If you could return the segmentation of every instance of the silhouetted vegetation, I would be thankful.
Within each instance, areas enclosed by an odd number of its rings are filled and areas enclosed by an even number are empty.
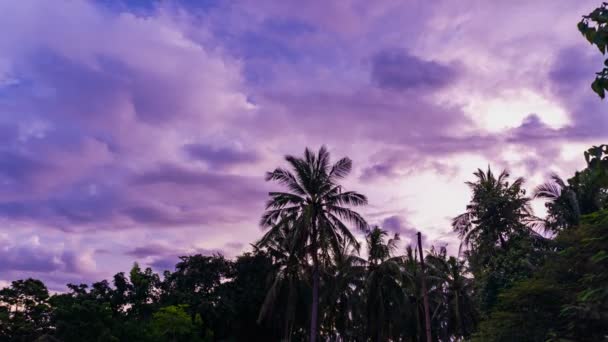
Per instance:
[[[607,51],[608,41],[608,3],[604,2],[601,6],[597,8],[587,15],[584,15],[582,19],[578,24],[578,29],[587,40],[591,44],[597,47],[602,54],[605,55]],[[596,77],[591,86],[592,89],[603,99],[608,88],[608,58],[604,63],[604,68],[600,71],[596,73]]]
[[[460,256],[448,256],[444,248],[430,248],[425,257],[427,268],[424,274],[412,245],[400,251],[397,243],[400,237],[378,227],[368,227],[363,217],[349,208],[367,203],[364,195],[344,190],[338,183],[351,170],[351,161],[345,157],[331,166],[328,151],[323,148],[316,154],[307,149],[304,158],[286,157],[294,173],[280,167],[266,177],[280,183],[290,192],[272,192],[261,224],[269,229],[251,251],[231,260],[219,255],[210,256],[196,255],[182,257],[173,270],[159,274],[135,264],[128,274],[118,272],[111,282],[105,280],[91,284],[68,284],[66,293],[50,294],[43,282],[34,279],[18,280],[0,291],[0,341],[13,341],[304,341],[313,337],[326,341],[422,341],[426,337],[421,283],[423,276],[427,283],[433,341],[603,341],[608,331],[608,144],[585,151],[587,167],[565,181],[556,176],[535,190],[534,196],[547,199],[548,216],[544,221],[532,216],[522,177],[511,181],[508,173],[478,170],[469,185],[473,195],[464,213],[453,220],[453,229],[462,239]],[[353,222],[365,237],[364,243],[357,240],[345,222]],[[535,231],[544,228],[555,237],[547,238]]]

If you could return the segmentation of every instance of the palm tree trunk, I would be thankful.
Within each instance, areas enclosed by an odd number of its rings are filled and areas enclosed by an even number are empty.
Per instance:
[[[424,309],[425,318],[425,322],[426,338],[427,342],[432,342],[431,329],[431,323],[430,316],[428,299],[428,295],[426,287],[425,276],[426,276],[425,271],[424,257],[423,255],[421,241],[421,233],[419,232],[417,233],[418,241],[418,246],[420,255],[421,271],[421,280]]]
[[[377,333],[377,337],[376,342],[380,342],[384,341],[382,340],[383,334],[382,336],[383,331],[383,327],[382,324],[384,324],[384,317],[383,312],[380,312],[379,315],[378,320],[379,324],[377,326],[378,330]]]
[[[466,338],[468,335],[468,331],[463,311],[463,305],[461,305],[465,303],[460,303],[460,296],[458,296],[459,301],[458,302],[458,310],[459,320],[461,325],[462,335],[463,333],[463,338]]]
[[[317,337],[318,321],[319,288],[319,265],[317,251],[317,235],[316,218],[313,214],[312,233],[312,239],[311,243],[312,251],[313,271],[312,278],[312,299],[311,314],[310,337],[309,342],[315,342]]]
[[[456,309],[455,307],[457,322],[460,332],[461,333],[463,338],[466,336],[466,330],[463,323],[462,313],[460,307],[460,299],[458,293],[457,291],[455,294],[455,303]]]
[[[313,277],[312,300],[311,320],[310,335],[310,342],[316,342],[318,323],[318,315],[319,293],[319,274],[318,261],[316,255],[313,258]]]
[[[416,323],[417,327],[416,332],[416,338],[415,340],[419,342],[423,342],[423,335],[424,337],[423,330],[423,326],[421,313],[421,309],[419,304],[419,300],[417,298],[416,303]]]

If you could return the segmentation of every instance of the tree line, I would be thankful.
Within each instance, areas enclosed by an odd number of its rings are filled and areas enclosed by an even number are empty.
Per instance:
[[[302,157],[285,157],[290,168],[278,168],[267,174],[267,179],[281,185],[284,191],[271,192],[260,224],[268,229],[252,250],[231,260],[219,255],[182,256],[173,271],[166,271],[161,275],[135,264],[128,274],[118,273],[111,279],[90,284],[68,284],[66,292],[51,295],[42,281],[33,279],[18,280],[0,291],[0,341],[329,341],[426,341],[422,283],[426,283],[432,341],[603,341],[608,333],[608,152],[608,144],[590,148],[584,155],[587,167],[565,180],[556,175],[527,197],[522,177],[512,180],[506,171],[496,174],[490,169],[476,171],[474,180],[468,182],[472,195],[463,213],[452,220],[452,228],[461,238],[461,252],[456,256],[449,256],[444,248],[431,247],[424,255],[426,267],[423,272],[414,246],[398,249],[399,235],[376,226],[372,227],[353,208],[367,204],[364,195],[344,189],[340,182],[351,170],[352,162],[346,157],[331,165],[328,151],[323,147],[315,153],[307,149]],[[548,215],[543,219],[535,217],[529,207],[533,197],[545,199]],[[354,226],[366,237],[360,242],[348,226]]]

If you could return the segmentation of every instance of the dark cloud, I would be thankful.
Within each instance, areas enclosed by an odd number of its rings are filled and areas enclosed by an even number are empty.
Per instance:
[[[415,91],[405,94],[383,91],[369,86],[352,90],[338,91],[319,90],[306,92],[290,92],[280,91],[261,94],[258,104],[269,109],[268,120],[260,122],[256,117],[257,129],[269,135],[279,137],[305,135],[309,138],[321,139],[328,144],[341,144],[346,141],[369,140],[406,146],[410,144],[431,145],[438,138],[471,126],[472,122],[457,105],[436,104],[426,98],[423,92]],[[329,129],[332,134],[327,134]]]
[[[427,89],[438,89],[450,84],[456,79],[458,72],[454,66],[446,65],[433,61],[428,61],[412,55],[407,51],[399,49],[387,49],[379,52],[373,56],[372,61],[371,77],[373,82],[377,85],[382,88],[394,90]]]
[[[590,84],[595,76],[595,72],[602,67],[602,58],[595,54],[597,52],[592,49],[581,49],[578,45],[561,49],[556,56],[549,72],[549,79],[553,82],[553,86],[561,91],[568,89],[572,89],[581,90],[580,85],[586,83]]]
[[[63,189],[57,189],[54,193],[36,198],[19,198],[0,202],[0,215],[19,221],[41,223],[50,228],[58,228],[68,231],[82,229],[91,224],[99,224],[99,228],[116,219],[116,208],[120,208],[125,203],[125,199],[110,186],[106,186],[95,179],[88,182],[72,184]]]
[[[176,256],[165,256],[167,257],[162,257],[156,258],[151,262],[148,265],[153,268],[160,271],[163,270],[169,270],[171,271],[175,269],[175,265],[179,262],[179,258]]]
[[[389,160],[383,163],[377,163],[371,166],[364,169],[360,177],[361,181],[371,181],[378,178],[383,177],[389,178],[393,177],[397,175],[396,170],[397,163],[393,160]]]
[[[449,176],[453,175],[457,170],[456,166],[452,166],[438,158],[439,154],[428,154],[420,153],[413,149],[401,149],[399,150],[381,151],[372,157],[372,165],[368,167],[364,168],[360,176],[360,180],[364,182],[374,181],[380,179],[392,179],[400,177],[406,177],[422,171],[432,171],[440,175]]]
[[[581,140],[588,139],[608,138],[608,116],[606,110],[605,102],[593,93],[590,86],[595,77],[595,73],[601,69],[603,64],[603,56],[592,47],[581,44],[583,46],[567,47],[560,50],[550,68],[548,81],[555,96],[555,101],[562,103],[569,114],[572,123],[558,132],[562,138]],[[586,46],[588,49],[582,48]]]
[[[38,248],[26,246],[17,246],[5,249],[0,252],[0,256],[2,259],[2,263],[0,263],[0,270],[5,271],[11,270],[16,271],[52,272],[58,270],[62,265],[60,261],[55,258],[56,256],[51,251],[47,251],[41,248]]]
[[[394,233],[398,233],[400,237],[406,244],[414,246],[417,244],[417,234],[420,230],[417,229],[408,222],[404,217],[398,215],[394,215],[388,217],[383,220],[381,224],[381,228]],[[423,246],[426,246],[427,236],[422,231],[421,237]]]
[[[158,243],[148,244],[149,245],[140,246],[126,252],[125,254],[128,255],[139,258],[144,258],[149,256],[153,256],[164,255],[175,253],[175,250],[167,246]]]
[[[168,227],[189,224],[205,223],[205,219],[203,215],[197,215],[191,212],[181,210],[177,207],[170,207],[166,208],[147,206],[135,206],[123,209],[122,212],[134,221],[138,223],[157,226],[159,225]]]
[[[242,164],[254,163],[260,160],[259,155],[253,151],[246,151],[234,148],[226,147],[217,147],[206,144],[189,144],[183,147],[187,154],[192,158],[203,162],[213,169],[222,169],[230,166]]]
[[[210,256],[213,255],[226,255],[224,250],[216,248],[186,248],[172,247],[158,243],[149,244],[137,247],[126,252],[125,254],[131,256],[141,259],[150,259],[145,263],[147,264],[155,269],[160,271],[165,270],[173,270],[176,264],[180,261],[179,257],[188,255],[199,254]]]
[[[16,243],[12,243],[6,240],[0,242],[0,271],[5,272],[32,272],[41,273],[56,272],[79,273],[83,274],[91,272],[93,265],[88,261],[87,256],[78,251],[62,248],[64,249],[55,248],[41,244],[36,237],[31,240]]]
[[[29,156],[13,151],[0,151],[0,180],[4,180],[3,184],[10,183],[22,183],[30,181],[32,177],[48,171],[51,166],[43,161],[37,160]]]
[[[525,118],[519,126],[511,130],[508,139],[509,142],[520,143],[525,143],[532,142],[536,140],[542,140],[555,139],[560,137],[559,131],[555,130],[551,128],[543,122],[541,120],[539,116],[535,114],[531,114]]]
[[[173,206],[183,213],[198,211],[210,215],[215,214],[209,210],[215,210],[217,205],[225,206],[227,202],[233,204],[224,210],[235,210],[235,213],[245,208],[258,208],[258,204],[267,196],[266,185],[261,177],[253,177],[203,171],[170,164],[163,164],[149,170],[133,175],[129,183],[144,198],[148,196],[160,196],[160,198],[172,198]],[[132,211],[133,216],[138,216],[145,218],[158,214],[157,210],[144,210]],[[221,217],[223,213],[216,213],[217,217]]]
[[[223,190],[228,188],[237,189],[243,189],[246,185],[250,185],[246,188],[253,188],[255,178],[240,176],[235,176],[228,174],[224,174],[193,170],[188,168],[169,164],[162,164],[155,168],[135,175],[132,180],[133,184],[142,185],[165,183],[180,184],[191,186],[197,186],[206,187],[218,190]]]
[[[68,231],[95,229],[122,229],[142,226],[169,228],[174,226],[203,224],[214,222],[235,222],[245,218],[243,208],[261,209],[261,204],[266,195],[265,186],[261,176],[257,178],[193,170],[175,165],[166,164],[128,176],[120,183],[114,183],[111,178],[102,181],[94,178],[70,184],[47,195],[24,198],[17,197],[0,200],[0,216],[23,222],[42,222],[47,227],[59,228]],[[23,180],[20,187],[34,187],[33,183]],[[227,208],[224,203],[233,203]]]

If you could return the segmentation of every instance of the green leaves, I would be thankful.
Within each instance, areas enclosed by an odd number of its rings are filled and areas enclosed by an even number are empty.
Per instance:
[[[584,35],[585,35],[588,28],[586,21],[580,21],[577,25],[578,30]]]
[[[606,83],[607,85],[607,83],[605,79],[598,77],[597,77],[593,83],[591,85],[592,90],[597,94],[603,99],[605,98],[605,91],[608,90]]]
[[[577,24],[577,28],[590,44],[595,45],[602,54],[606,54],[608,46],[608,12],[607,3],[603,3],[600,7],[596,9],[586,16]],[[596,79],[594,81],[591,86],[592,90],[602,99],[605,99],[605,94],[608,89],[608,59],[604,63],[604,69],[597,73]]]
[[[590,260],[595,263],[599,263],[607,259],[608,259],[608,253],[605,251],[600,251],[591,257]]]

